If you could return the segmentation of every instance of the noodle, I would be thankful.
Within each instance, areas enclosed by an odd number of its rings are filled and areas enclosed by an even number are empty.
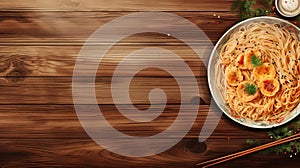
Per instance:
[[[236,117],[248,118],[254,121],[260,121],[281,122],[298,104],[300,100],[300,43],[296,34],[291,32],[285,28],[280,27],[280,25],[261,22],[259,23],[253,23],[242,27],[232,33],[229,39],[220,51],[220,57],[216,65],[216,80],[215,82],[219,90],[225,90],[223,97],[225,101],[233,112]],[[260,93],[258,97],[251,101],[247,102],[243,101],[238,95],[237,90],[237,86],[233,86],[229,85],[224,74],[226,69],[231,66],[237,67],[235,63],[240,55],[250,50],[258,50],[261,54],[260,60],[264,63],[272,64],[276,71],[274,79],[278,80],[280,87],[279,91],[273,96],[266,96]],[[253,74],[253,70],[245,69],[240,69],[243,77],[243,81],[247,81],[257,85],[258,81]]]

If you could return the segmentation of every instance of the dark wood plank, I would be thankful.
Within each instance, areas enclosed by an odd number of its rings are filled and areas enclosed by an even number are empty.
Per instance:
[[[0,29],[1,38],[0,40],[0,44],[5,45],[40,45],[40,43],[45,43],[48,45],[68,45],[73,44],[82,45],[92,33],[106,23],[118,17],[132,13],[130,12],[1,12]],[[189,20],[203,30],[212,41],[215,42],[219,39],[224,32],[237,22],[238,18],[235,14],[228,12],[211,12],[210,10],[207,12],[170,12],[176,15],[180,16]],[[121,43],[133,43],[137,44],[144,43],[168,43],[166,44],[178,43],[178,41],[170,36],[148,33],[143,33],[132,36],[121,41]],[[104,41],[100,39],[94,42],[97,43],[108,43],[111,41]],[[195,39],[195,43],[199,43],[203,42],[203,39]],[[167,19],[165,18],[158,18],[163,22]],[[221,18],[216,17],[220,14]]]
[[[57,45],[82,45],[92,33],[106,23],[121,16],[132,13],[133,12],[50,12],[5,12],[1,12],[0,26],[1,28],[0,33],[2,38],[0,40],[0,45]],[[210,40],[214,43],[231,27],[238,22],[239,19],[236,13],[226,12],[213,12],[209,11],[205,12],[189,12],[173,11],[171,13],[187,19],[196,25],[205,33],[206,33]],[[166,44],[170,45],[175,43],[181,43],[176,39],[172,38],[172,33],[170,36],[152,33],[143,33],[141,34],[133,35],[119,42],[123,44],[134,44],[138,45],[151,43],[151,44],[155,43]],[[100,39],[93,42],[96,44],[110,44],[111,42]],[[194,39],[195,43],[207,43],[207,41],[202,39]],[[299,26],[300,22],[294,22],[296,19],[287,19]],[[159,18],[163,23],[168,18]],[[273,14],[270,16],[281,17],[280,15]],[[126,25],[120,25],[120,28],[128,26]]]
[[[28,139],[84,139],[88,137],[79,122],[73,105],[0,105],[0,119],[1,127],[0,129],[1,139],[13,139],[17,138]],[[132,136],[150,136],[161,132],[168,128],[175,120],[180,107],[180,105],[167,105],[163,113],[161,113],[159,117],[150,122],[136,122],[121,115],[114,105],[99,105],[100,108],[107,120],[115,129]],[[268,137],[265,130],[251,129],[240,125],[234,122],[225,116],[224,115],[210,138],[215,139],[249,139],[258,138],[263,139]],[[209,105],[199,105],[198,116],[192,128],[186,136],[186,138],[197,138],[205,120],[210,107]],[[184,113],[186,117],[192,116],[195,112],[190,109],[185,109]],[[150,106],[148,105],[137,105],[136,108],[141,110],[146,109]],[[218,117],[213,117],[208,121],[208,125],[212,125]],[[211,112],[220,112],[217,107],[212,107]],[[185,131],[184,128],[178,127],[178,132]],[[132,107],[127,107],[128,111],[132,110]],[[105,126],[101,130],[106,131]],[[152,108],[158,107],[157,105]],[[171,135],[169,138],[173,138]]]
[[[33,76],[72,76],[75,64],[81,48],[81,46],[0,46],[0,76],[18,76],[22,77]],[[116,68],[123,58],[137,50],[149,47],[156,47],[165,49],[171,51],[179,56],[183,60],[186,62],[196,77],[207,77],[206,65],[210,56],[210,50],[208,46],[200,46],[198,51],[201,55],[202,59],[201,61],[198,56],[192,49],[185,45],[176,46],[159,44],[161,45],[133,45],[135,44],[127,46],[121,45],[114,46],[107,52],[100,65],[97,75],[100,76],[112,76]],[[166,65],[177,67],[176,76],[190,76],[190,74],[185,72],[182,65],[177,63],[178,59],[174,58],[170,59],[165,57],[165,54],[162,53],[154,59],[149,59],[147,54],[141,54],[130,59],[129,59],[132,63],[120,66],[121,70],[119,75],[123,76],[127,76],[133,72],[129,67],[140,65],[140,62],[148,61],[149,63],[157,61]],[[154,76],[169,77],[172,75],[156,68],[147,68],[136,75],[139,76]],[[86,55],[85,63],[87,67],[82,71],[83,75],[91,72],[90,67],[97,59],[92,56]],[[143,60],[140,58],[146,58]]]
[[[186,146],[190,139],[183,140],[169,150],[158,155],[141,158],[136,158],[126,157],[115,154],[103,149],[91,140],[84,140],[70,139],[66,140],[56,139],[29,139],[25,140],[20,138],[21,139],[2,139],[0,145],[1,149],[0,156],[1,154],[0,162],[1,166],[6,167],[101,167],[112,168],[135,167],[149,167],[153,168],[164,167],[168,168],[179,167],[195,167],[196,163],[241,150],[249,148],[244,141],[238,140],[233,140],[215,139],[206,141],[207,149],[204,153],[194,153],[189,151]],[[288,156],[264,155],[256,153],[222,164],[216,167],[226,167],[230,168],[242,165],[250,168],[265,167],[271,167],[286,168],[284,167],[294,168],[298,167],[298,157],[294,158],[289,158]]]
[[[106,1],[104,0],[53,0],[49,1],[39,0],[16,0],[12,2],[10,1],[1,1],[0,5],[0,9],[3,10],[15,11],[16,10],[47,11],[110,11],[229,11],[231,7],[233,0],[218,0],[214,1],[206,0],[197,1],[171,0],[164,0],[166,1],[154,0],[150,1],[144,0],[121,0],[123,1],[115,0]],[[222,3],[222,5],[218,4]]]
[[[72,78],[68,77],[52,77],[48,78],[30,77],[24,78],[16,76],[17,77],[12,77],[0,78],[0,104],[73,104],[72,91]],[[149,100],[148,96],[151,90],[157,88],[161,88],[166,93],[168,100],[168,104],[177,104],[181,102],[190,104],[193,100],[194,97],[199,97],[209,104],[210,100],[210,95],[208,89],[206,77],[203,79],[197,78],[200,96],[192,88],[187,90],[188,92],[188,96],[181,97],[178,85],[174,78],[148,77],[136,77],[131,81],[130,90],[131,101],[135,104],[149,104]],[[98,77],[96,81],[96,90],[97,99],[99,104],[114,104],[111,92],[111,77]],[[116,88],[122,88],[123,83],[130,79],[127,77],[121,77],[119,81],[116,85]],[[192,78],[188,77],[184,78],[186,87],[194,85]],[[84,89],[87,83],[85,78],[78,79]],[[162,104],[164,98],[157,98],[154,103]],[[129,104],[128,101],[123,100],[120,104]],[[124,95],[121,91],[119,95]],[[84,97],[87,95],[81,95]]]
[[[69,45],[78,45],[82,46],[91,34],[106,23],[118,17],[123,16],[132,12],[70,12],[34,12],[30,11],[22,12],[9,12],[1,11],[0,28],[1,26],[0,33],[1,34],[0,45]],[[189,12],[173,11],[172,13],[187,19],[199,27],[208,37],[214,43],[231,27],[238,22],[239,19],[236,13],[226,12],[213,12],[209,11],[205,12]],[[140,34],[135,34],[118,42],[124,45],[132,44],[139,45],[158,44],[172,45],[180,43],[177,39],[173,38],[171,33],[170,36],[152,33],[144,33]],[[105,41],[100,39],[92,42],[96,44],[111,44],[111,41]],[[193,39],[195,43],[207,43],[207,40],[199,39]],[[166,21],[166,18],[159,18],[162,22]],[[280,17],[279,15],[273,14],[270,16]],[[294,23],[299,26],[300,21]],[[120,25],[120,28],[127,26],[125,25]],[[295,19],[288,19],[291,21],[295,21]]]

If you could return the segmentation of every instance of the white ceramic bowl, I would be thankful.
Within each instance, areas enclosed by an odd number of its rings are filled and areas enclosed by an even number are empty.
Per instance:
[[[275,0],[275,5],[277,10],[282,16],[289,17],[295,17],[300,14],[300,0]]]
[[[284,124],[295,118],[300,112],[300,104],[280,123],[278,124],[266,122],[256,122],[252,120],[246,118],[242,118],[238,119],[230,115],[230,109],[229,107],[222,98],[221,94],[225,92],[221,90],[220,90],[216,87],[214,82],[215,80],[215,66],[217,61],[219,57],[218,53],[219,53],[222,47],[228,40],[231,34],[237,29],[242,26],[247,25],[254,22],[265,22],[274,24],[279,24],[283,26],[291,26],[295,28],[295,29],[298,33],[298,37],[300,40],[300,29],[296,26],[287,21],[278,18],[265,16],[261,16],[263,17],[257,17],[248,19],[237,24],[230,28],[219,40],[215,46],[211,54],[208,66],[208,82],[211,93],[213,98],[218,106],[223,112],[225,114],[230,118],[236,122],[245,126],[247,126],[253,128],[270,128],[279,126]]]

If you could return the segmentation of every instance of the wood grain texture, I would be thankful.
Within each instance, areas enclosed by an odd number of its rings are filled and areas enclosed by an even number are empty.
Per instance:
[[[117,0],[112,0],[108,1],[104,0],[53,0],[49,1],[39,0],[33,0],[29,1],[25,0],[15,0],[14,2],[6,1],[1,1],[0,6],[0,10],[11,10],[16,11],[20,10],[41,11],[78,11],[229,11],[231,7],[232,0],[215,0],[217,1],[203,0],[200,1],[196,0],[190,0],[186,1],[182,0],[164,0],[166,1],[154,0],[150,1],[144,0],[125,0],[121,1]],[[224,5],[216,5],[220,3]]]
[[[132,12],[123,11],[109,12],[70,12],[35,12],[29,11],[13,12],[1,11],[0,28],[1,26],[0,33],[1,34],[0,45],[78,45],[82,46],[92,33],[106,23],[121,16],[132,13]],[[187,19],[200,28],[208,37],[214,43],[232,26],[237,23],[238,17],[235,13],[227,12],[206,11],[204,12],[190,12],[172,11],[171,13]],[[170,36],[153,33],[143,33],[141,34],[133,35],[120,41],[121,44],[126,45],[161,44],[174,45],[182,42]],[[96,44],[111,44],[111,41],[106,41],[99,39],[92,42]],[[207,43],[207,41],[202,39],[192,39],[196,43]],[[157,18],[162,22],[166,21],[166,18]],[[128,26],[126,25],[120,25],[120,28]],[[300,26],[298,21],[295,25]],[[295,19],[288,19],[291,21],[295,21]],[[270,16],[279,17],[273,14]]]
[[[83,130],[77,117],[73,105],[0,105],[0,132],[1,136],[0,139],[13,139],[17,138],[28,139],[84,139],[88,138],[87,134]],[[150,136],[162,132],[172,124],[176,118],[180,107],[180,105],[167,105],[165,110],[156,119],[151,122],[136,122],[121,115],[114,105],[100,105],[99,107],[108,121],[113,127],[122,132],[132,136]],[[258,138],[264,139],[268,138],[264,130],[251,129],[235,123],[225,116],[223,116],[218,125],[216,130],[212,133],[211,139],[238,139],[242,139],[243,142],[245,139]],[[209,111],[216,113],[220,113],[218,108],[207,105],[200,105],[197,118],[192,128],[186,136],[186,138],[197,138]],[[195,113],[192,109],[185,109],[185,117],[190,117]],[[136,105],[135,107],[141,110],[148,108],[150,105]],[[209,124],[214,122],[215,116],[208,121]],[[178,132],[186,131],[182,128],[179,128]],[[132,107],[127,107],[128,111],[132,110]],[[101,130],[105,131],[106,127]],[[153,108],[158,107],[154,105]],[[168,138],[175,138],[171,136]]]
[[[118,17],[123,16],[133,12],[1,12],[0,28],[1,37],[0,44],[11,45],[41,45],[38,43],[44,43],[54,45],[62,45],[71,44],[82,45],[92,33],[106,23]],[[208,11],[206,12],[171,12],[171,13],[182,17],[189,20],[203,30],[212,41],[216,42],[221,35],[236,22],[237,18],[236,14],[233,14],[229,12],[214,12]],[[175,39],[166,35],[155,34],[151,33],[144,33],[142,34],[138,34],[122,40],[120,43],[130,44],[155,43],[170,44],[179,42]],[[104,41],[100,39],[94,42],[97,43],[110,43],[110,41]],[[203,39],[194,39],[195,43],[204,43]],[[163,22],[167,19],[165,18],[157,18]],[[120,25],[120,27],[126,27],[126,25]],[[220,19],[216,16],[221,15]]]
[[[90,35],[101,26],[118,17],[138,11],[162,11],[169,12],[187,19],[203,30],[212,42],[216,43],[223,33],[238,21],[238,16],[230,12],[233,0],[162,0],[112,0],[108,1],[100,0],[24,0],[6,1],[2,0],[0,4],[0,140],[0,167],[101,167],[105,168],[142,167],[156,168],[161,167],[195,167],[196,163],[249,148],[245,143],[245,139],[259,139],[264,142],[271,141],[264,130],[251,129],[240,125],[223,115],[215,131],[205,143],[198,143],[198,136],[209,111],[219,113],[219,109],[211,105],[211,97],[207,84],[207,74],[206,67],[209,57],[207,50],[210,41],[196,38],[193,42],[198,45],[202,60],[188,47],[181,41],[165,34],[149,33],[135,34],[120,41],[106,53],[98,69],[96,76],[96,93],[99,106],[108,122],[117,130],[127,135],[143,137],[154,135],[163,131],[171,125],[177,117],[181,102],[191,105],[199,105],[198,114],[192,128],[178,144],[163,153],[153,156],[141,158],[133,158],[121,156],[104,149],[93,141],[86,133],[77,118],[72,99],[72,76],[77,57],[81,48]],[[187,87],[192,85],[192,75],[197,78],[200,95],[190,88],[188,96],[181,97],[179,87],[171,74],[156,68],[147,68],[135,75],[130,86],[130,97],[136,109],[143,110],[150,108],[149,94],[152,88],[160,88],[164,90],[167,96],[167,103],[166,107],[159,117],[150,122],[136,122],[125,117],[120,113],[114,104],[111,93],[111,78],[116,68],[125,56],[137,50],[147,47],[158,47],[172,51],[179,56],[188,64],[194,75],[184,72],[176,59],[166,59],[164,53],[153,59],[147,59],[147,54],[142,54],[130,59],[131,63],[121,67],[120,80],[117,87],[121,87],[132,71],[128,70],[130,67],[139,65],[142,57],[144,62],[163,61],[169,66],[177,67],[176,73],[179,78],[185,79]],[[256,153],[221,165],[216,167],[275,167],[298,167],[299,158],[291,159],[284,156],[266,155]],[[91,72],[90,67],[97,58],[87,55],[85,59],[87,66],[78,78],[84,89],[87,83],[85,74]],[[110,45],[112,41],[97,39],[92,42],[91,46],[105,46]],[[128,107],[129,101],[118,102],[123,107],[128,111],[132,111],[133,107]],[[190,118],[195,112],[188,108],[184,111],[184,117]],[[162,103],[163,98],[158,98],[152,104],[155,109]],[[214,117],[208,121],[210,127],[216,118]],[[177,132],[182,132],[184,128],[178,128]],[[106,131],[107,127],[101,127],[102,131]],[[164,18],[160,18],[161,22],[165,22]],[[127,25],[120,25],[121,29]],[[172,136],[167,138],[176,138]]]
[[[69,77],[73,76],[73,72],[77,57],[78,57],[82,46],[0,46],[0,76],[14,76],[13,71],[23,71],[20,76],[38,76],[43,77],[50,76],[67,76]],[[172,51],[188,64],[190,68],[196,77],[206,77],[207,75],[206,66],[210,55],[211,47],[205,45],[200,47],[197,51],[200,55],[201,59],[199,57],[190,47],[182,45],[176,46],[160,44],[153,45],[117,45],[111,48],[104,56],[98,69],[97,76],[107,76],[111,77],[113,75],[114,71],[123,59],[128,55],[137,50],[149,47],[154,47]],[[163,57],[166,54],[160,54],[151,59],[146,57],[153,57],[153,54],[141,54],[131,57],[128,64],[120,66],[120,76],[127,76],[133,72],[133,71],[128,68],[134,66],[141,64],[139,62],[141,58],[145,58],[149,63],[156,61],[165,65],[178,67],[176,70],[176,76],[192,76],[184,71],[183,66],[178,63],[179,59],[173,58],[172,59]],[[138,76],[145,76],[170,77],[171,75],[158,68],[147,68],[135,75]],[[85,55],[85,63],[86,67],[80,73],[85,74],[92,72],[90,66],[101,60],[89,55]]]
[[[204,153],[196,154],[189,151],[186,146],[190,140],[186,138],[169,150],[158,155],[141,158],[133,158],[117,155],[104,150],[94,142],[90,140],[67,139],[63,140],[59,139],[18,139],[8,140],[3,139],[1,145],[1,155],[0,164],[4,167],[85,167],[99,167],[112,168],[135,167],[148,167],[154,168],[165,167],[169,168],[174,167],[195,167],[196,163],[212,158],[225,155],[231,153],[228,151],[239,151],[249,148],[243,141],[237,140],[215,139],[211,139],[207,140],[207,149]],[[277,168],[283,168],[287,167],[296,168],[298,163],[297,158],[284,157],[273,155],[264,155],[257,153],[223,164],[222,166],[227,168],[238,167],[238,165],[245,165],[250,168],[263,167],[273,167],[275,163]]]
[[[197,153],[189,151],[188,144],[193,143],[193,146],[197,146],[196,142],[188,138],[196,138],[207,113],[209,106],[201,106],[196,123],[185,139],[167,151],[161,154],[144,158],[133,158],[116,155],[102,148],[92,141],[88,137],[80,125],[77,119],[72,105],[62,106],[11,105],[1,105],[0,111],[1,135],[1,153],[0,165],[6,167],[27,167],[38,166],[91,167],[121,167],[134,165],[140,167],[169,167],[173,166],[184,167],[194,167],[195,163],[230,153],[248,148],[245,143],[245,139],[254,137],[259,138],[266,142],[269,141],[264,131],[257,132],[257,130],[251,129],[246,129],[239,125],[230,121],[225,117],[221,120],[216,130],[210,138],[206,141],[207,149],[202,153]],[[129,134],[148,136],[165,127],[172,121],[163,116],[150,125],[143,123],[139,126],[125,119],[120,120],[119,115],[113,107],[108,106],[101,107],[111,124],[120,131]],[[241,159],[225,164],[224,167],[231,167],[238,164],[245,165],[258,166],[271,165],[269,159],[282,158],[276,155],[268,156],[264,156],[260,154],[245,156],[249,159]],[[170,113],[172,114],[178,109],[177,105],[166,108],[166,114]],[[289,160],[288,164],[279,164],[280,166],[289,165],[293,165],[296,160]],[[250,165],[250,160],[260,160]]]
[[[68,77],[53,77],[45,78],[33,77],[21,78],[17,76],[12,77],[0,78],[0,93],[1,91],[0,100],[0,104],[73,104],[72,91],[72,78]],[[184,103],[191,104],[194,97],[201,97],[206,103],[210,103],[210,95],[207,84],[207,79],[198,78],[199,95],[196,90],[190,89],[187,90],[187,96],[181,97],[180,88],[174,78],[146,77],[136,77],[131,82],[129,89],[129,93],[133,104],[149,104],[149,100],[148,96],[151,90],[157,88],[161,88],[167,96],[168,104],[180,104],[181,100]],[[95,88],[98,104],[114,104],[111,92],[111,77],[99,77],[96,81],[96,88]],[[118,83],[116,83],[116,89],[123,88],[124,82],[130,79],[127,77],[120,77]],[[184,87],[192,86],[194,84],[192,78],[184,77],[185,83]],[[90,83],[86,82],[86,78],[78,78],[80,88],[87,88],[84,86]],[[162,98],[157,98],[153,103],[161,104],[164,99]],[[128,91],[124,90],[120,90],[119,96],[122,96]],[[131,104],[128,100],[120,102],[120,104]],[[86,97],[87,93],[80,96]],[[87,98],[83,100],[90,100]]]

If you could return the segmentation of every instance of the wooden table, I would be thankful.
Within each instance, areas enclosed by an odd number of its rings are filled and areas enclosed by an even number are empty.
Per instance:
[[[198,143],[198,136],[208,111],[211,100],[207,84],[206,67],[186,45],[173,37],[155,33],[144,33],[131,36],[118,42],[107,54],[101,64],[104,69],[97,72],[96,89],[98,102],[108,121],[118,130],[131,136],[147,136],[154,135],[164,130],[175,120],[180,104],[180,92],[175,80],[167,73],[159,69],[152,68],[144,70],[138,73],[131,83],[131,98],[136,107],[140,109],[145,109],[149,107],[148,92],[154,88],[162,88],[168,94],[168,103],[162,116],[152,122],[142,123],[136,123],[121,116],[114,105],[110,91],[110,84],[113,71],[124,56],[138,49],[151,46],[161,47],[173,51],[184,59],[194,72],[200,88],[200,95],[191,95],[193,99],[183,100],[187,103],[194,103],[200,101],[198,116],[191,130],[181,141],[170,149],[158,155],[141,158],[126,157],[109,152],[91,140],[80,124],[75,111],[72,98],[72,76],[76,58],[82,46],[89,36],[104,23],[123,15],[138,11],[163,11],[173,13],[189,20],[202,29],[214,43],[219,39],[224,32],[238,21],[238,16],[229,11],[234,0],[198,0],[163,0],[69,0],[22,0],[6,1],[2,0],[0,4],[1,19],[0,24],[0,114],[0,167],[131,167],[195,167],[196,163],[249,148],[245,141],[247,139],[260,139],[266,142],[271,141],[264,130],[250,129],[235,123],[223,115],[216,129],[207,141],[203,143]],[[218,167],[299,167],[299,157],[278,156],[274,154],[264,155],[256,153],[223,164]],[[182,76],[189,80],[190,76]],[[106,41],[100,43],[106,46]]]

